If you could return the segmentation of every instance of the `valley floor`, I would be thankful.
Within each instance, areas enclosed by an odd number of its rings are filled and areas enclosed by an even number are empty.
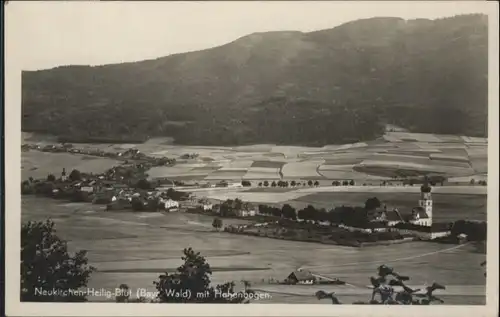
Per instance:
[[[89,287],[112,290],[122,283],[128,284],[133,290],[144,288],[155,291],[153,283],[164,270],[172,271],[181,264],[182,248],[191,247],[206,257],[210,265],[215,269],[212,278],[213,283],[235,281],[240,288],[242,279],[250,281],[252,287],[269,293],[272,298],[263,300],[262,303],[308,303],[329,304],[329,301],[318,301],[313,294],[319,289],[336,291],[341,301],[367,300],[367,285],[377,266],[385,262],[394,267],[397,271],[410,276],[412,285],[429,284],[436,281],[447,286],[448,290],[438,294],[449,304],[485,304],[485,280],[480,263],[485,259],[485,255],[477,251],[473,245],[453,246],[426,242],[365,248],[354,248],[313,244],[235,235],[213,231],[210,216],[182,213],[152,213],[106,212],[100,207],[88,204],[63,202],[42,198],[22,197],[22,220],[43,220],[50,217],[55,221],[58,234],[64,239],[69,240],[68,245],[71,251],[87,249],[90,263],[99,270],[92,276]],[[321,275],[338,278],[350,284],[345,286],[282,286],[267,284],[267,279],[281,280],[300,266]],[[224,219],[224,225],[246,223],[246,220]],[[102,301],[108,299],[100,297],[90,297],[91,301]]]

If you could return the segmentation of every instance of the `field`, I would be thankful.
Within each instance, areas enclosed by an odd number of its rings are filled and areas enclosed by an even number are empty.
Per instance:
[[[56,153],[58,154],[35,151],[30,151],[28,152],[23,152],[21,163],[22,179],[24,180],[30,177],[37,178],[42,178],[47,177],[48,174],[53,174],[57,176],[61,174],[63,168],[65,168],[67,173],[70,173],[72,169],[77,169],[83,172],[87,172],[100,173],[114,166],[121,164],[121,162],[112,159],[90,156],[78,155],[74,155],[67,153]]]
[[[329,210],[339,206],[362,206],[368,198],[377,197],[388,209],[397,208],[403,215],[411,213],[412,208],[417,207],[420,194],[418,187],[368,187],[358,186],[356,187],[325,187],[296,189],[288,188],[258,188],[193,192],[194,195],[219,200],[233,199],[237,198],[257,204],[262,203],[282,205],[286,203],[297,209],[301,209],[309,205]],[[480,220],[485,221],[487,217],[487,201],[486,188],[484,187],[444,186],[446,187],[435,187],[433,195],[433,217],[436,221],[451,222],[459,219]]]
[[[331,180],[354,180],[358,183],[378,184],[395,176],[408,175],[441,175],[452,178],[473,177],[484,178],[487,172],[487,139],[457,136],[425,134],[401,132],[388,132],[383,138],[369,142],[318,147],[280,146],[270,144],[233,147],[181,146],[171,144],[171,138],[154,138],[142,144],[78,144],[77,147],[86,147],[117,151],[135,148],[146,154],[154,156],[165,156],[178,159],[178,164],[172,167],[154,167],[149,173],[151,178],[168,177],[175,179],[206,180],[216,181],[223,180],[239,181],[244,180],[258,181],[269,180]],[[82,158],[76,162],[62,154],[48,154],[42,155],[29,152],[23,155],[23,178],[28,170],[34,175],[45,175],[52,165],[57,167],[66,166],[70,169],[74,165],[83,169],[94,169],[112,164],[111,160],[82,163]],[[25,142],[44,144],[54,140],[37,137],[30,134],[23,134]],[[198,154],[192,159],[183,158],[187,154]],[[36,160],[38,170],[33,170],[33,164]]]
[[[439,292],[448,304],[485,304],[485,282],[482,269],[479,265],[486,255],[478,253],[473,245],[455,246],[418,242],[387,247],[353,248],[322,245],[226,234],[222,232],[213,232],[211,226],[212,217],[179,213],[148,213],[104,212],[95,206],[84,204],[69,204],[47,199],[29,197],[22,200],[22,221],[53,217],[60,236],[69,240],[69,250],[87,249],[90,262],[99,270],[91,277],[89,287],[112,289],[125,282],[133,289],[145,287],[154,292],[153,282],[163,271],[175,269],[181,262],[180,258],[183,247],[192,247],[203,254],[214,269],[212,280],[215,284],[234,280],[241,289],[241,279],[250,280],[252,287],[269,293],[272,297],[261,303],[304,303],[329,304],[329,301],[318,301],[313,294],[319,289],[336,291],[342,301],[366,300],[368,296],[366,287],[369,276],[373,275],[377,266],[383,263],[392,264],[399,272],[412,276],[411,285],[421,285],[437,281],[447,286],[448,290]],[[278,286],[265,283],[269,278],[282,279],[298,267],[303,267],[321,275],[341,278],[351,284],[346,286]],[[224,219],[224,225],[246,222],[232,219]],[[106,298],[91,297],[92,301],[102,301]]]
[[[191,247],[205,255],[214,269],[213,282],[235,281],[239,288],[241,279],[249,280],[254,288],[269,292],[273,297],[265,303],[307,303],[330,304],[314,298],[315,286],[273,286],[262,282],[270,278],[282,279],[297,267],[306,267],[319,274],[341,278],[349,282],[351,286],[320,287],[325,290],[335,290],[342,301],[366,300],[368,279],[380,263],[392,264],[402,273],[412,276],[411,284],[420,285],[437,281],[449,287],[442,297],[449,304],[485,304],[484,289],[485,281],[480,263],[486,258],[471,245],[456,247],[425,242],[365,248],[350,248],[245,236],[212,231],[210,216],[180,213],[148,213],[106,212],[94,205],[69,203],[39,198],[27,197],[22,200],[22,220],[53,218],[62,237],[69,241],[70,250],[87,249],[92,264],[98,268],[90,282],[91,287],[112,289],[125,282],[133,289],[144,287],[154,291],[153,282],[164,270],[174,270],[180,263],[183,247]],[[205,147],[172,145],[168,138],[155,138],[143,144],[74,144],[75,147],[87,147],[118,151],[135,148],[148,155],[177,158],[176,166],[152,168],[148,173],[151,178],[168,177],[172,179],[215,182],[221,180],[238,182],[244,179],[252,181],[252,188],[216,188],[190,190],[195,195],[219,200],[239,198],[254,203],[289,204],[299,208],[308,204],[326,208],[342,205],[361,205],[368,198],[376,196],[390,208],[395,207],[406,213],[418,204],[419,187],[380,186],[380,182],[399,175],[443,175],[450,178],[445,186],[433,187],[434,219],[443,221],[486,218],[486,186],[463,186],[487,178],[487,140],[479,138],[392,132],[373,142],[327,146],[319,148],[294,146],[256,145],[240,147]],[[74,168],[86,172],[100,172],[120,163],[109,159],[66,154],[22,152],[22,177],[46,177],[48,173],[59,174],[64,166],[68,172]],[[297,188],[259,188],[255,185],[266,180],[270,182],[280,179],[300,181],[318,180],[320,187],[301,186]],[[23,134],[25,142],[44,144],[54,141]],[[355,180],[356,186],[331,186],[333,180]],[[224,225],[247,222],[243,220],[224,219]],[[184,154],[198,154],[194,159],[186,159]]]
[[[336,206],[362,206],[367,199],[376,196],[382,203],[387,205],[388,209],[396,208],[403,214],[411,214],[411,209],[418,206],[419,193],[384,193],[340,192],[321,192],[301,197],[287,202],[296,208],[303,208],[309,204],[323,208],[330,209]],[[486,195],[437,194],[433,194],[433,218],[437,221],[452,221],[460,219],[486,220],[486,210],[487,204]]]

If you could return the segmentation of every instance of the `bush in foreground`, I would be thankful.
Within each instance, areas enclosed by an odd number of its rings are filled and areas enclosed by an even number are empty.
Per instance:
[[[86,301],[86,296],[77,292],[71,292],[80,288],[86,287],[91,274],[96,269],[88,265],[88,261],[86,255],[86,251],[80,251],[73,255],[68,254],[66,242],[58,237],[55,230],[53,221],[49,220],[45,222],[29,222],[23,225],[21,231],[21,301],[46,302],[79,302]]]
[[[160,275],[158,281],[154,281],[158,294],[158,300],[162,303],[243,303],[245,300],[244,293],[240,292],[234,292],[234,283],[230,282],[221,285],[211,286],[210,276],[212,273],[210,266],[206,261],[206,259],[197,252],[190,248],[184,249],[183,264],[177,268],[177,273]],[[222,294],[232,295],[234,296],[222,296]]]

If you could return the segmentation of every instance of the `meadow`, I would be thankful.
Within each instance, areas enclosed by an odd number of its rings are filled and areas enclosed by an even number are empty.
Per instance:
[[[310,204],[320,208],[330,209],[337,206],[364,206],[364,202],[369,198],[376,197],[390,210],[395,207],[403,214],[410,214],[412,209],[418,206],[419,193],[399,193],[395,192],[377,193],[349,192],[319,192],[297,198],[286,202],[296,208],[303,208]],[[433,193],[433,219],[437,221],[455,221],[459,219],[478,220],[486,221],[487,211],[487,195],[442,194]]]
[[[114,166],[122,164],[122,162],[113,159],[81,155],[74,155],[67,153],[51,153],[35,151],[31,151],[27,152],[23,152],[21,159],[21,176],[24,181],[30,177],[37,178],[45,178],[48,174],[61,175],[62,169],[65,168],[68,175],[73,169],[77,169],[83,172],[101,173]]]
[[[487,174],[487,139],[456,136],[398,132],[387,132],[383,138],[369,142],[318,147],[282,146],[269,144],[231,147],[186,146],[173,145],[170,138],[155,138],[141,144],[75,144],[75,146],[117,151],[135,148],[148,155],[157,156],[165,156],[177,159],[178,164],[171,167],[155,167],[149,171],[150,178],[167,177],[176,179],[203,180],[259,181],[268,180],[331,180],[354,180],[358,183],[376,184],[400,175],[441,175],[459,180],[464,177],[481,178]],[[42,175],[64,166],[90,171],[108,168],[114,161],[101,158],[94,162],[80,158],[73,158],[69,155],[62,154],[23,152],[23,175]],[[36,137],[31,134],[23,134],[25,142],[44,144],[53,140]],[[195,158],[186,158],[186,154],[196,154]]]

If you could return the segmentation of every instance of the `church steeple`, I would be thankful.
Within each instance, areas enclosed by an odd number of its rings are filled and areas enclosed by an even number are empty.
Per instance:
[[[429,180],[425,176],[424,183],[421,187],[421,193],[419,203],[419,207],[423,208],[425,212],[425,213],[428,217],[428,221],[426,221],[426,225],[431,226],[432,224],[433,211],[432,200],[432,196],[431,194],[432,188],[429,184]]]

